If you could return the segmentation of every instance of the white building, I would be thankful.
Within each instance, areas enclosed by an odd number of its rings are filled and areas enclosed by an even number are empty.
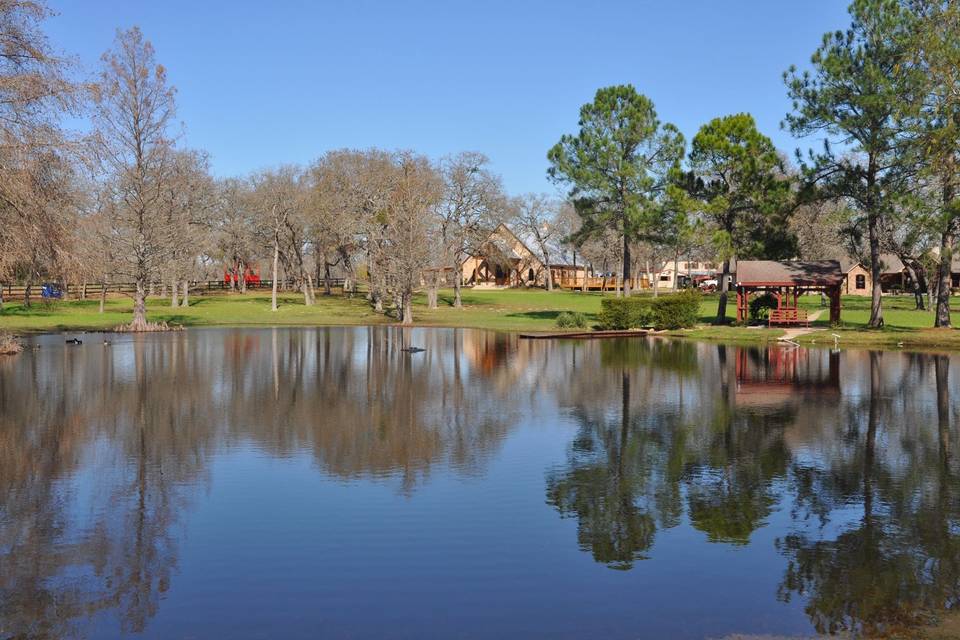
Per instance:
[[[679,286],[684,287],[692,280],[713,277],[717,274],[719,266],[713,262],[680,260],[676,262],[669,260],[664,262],[660,271],[652,275],[658,280],[658,287],[662,289],[670,289],[674,287],[675,280],[679,279]]]

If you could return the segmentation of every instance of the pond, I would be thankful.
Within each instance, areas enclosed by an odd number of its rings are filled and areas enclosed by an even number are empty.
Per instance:
[[[474,330],[367,328],[215,329],[137,336],[86,335],[82,345],[66,345],[63,336],[33,337],[22,355],[0,360],[0,638],[717,638],[748,635],[883,634],[927,622],[960,599],[960,461],[957,358],[916,353],[753,348],[649,339],[590,341],[525,341],[514,335]]]

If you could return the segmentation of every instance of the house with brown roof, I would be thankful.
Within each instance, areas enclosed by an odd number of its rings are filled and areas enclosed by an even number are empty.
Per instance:
[[[506,224],[500,223],[479,247],[478,251],[464,262],[461,276],[465,284],[476,286],[514,287],[519,286],[544,286],[546,282],[546,266],[534,251],[515,233]],[[554,283],[558,285],[562,282],[580,282],[586,273],[586,266],[563,263],[554,263],[549,266]]]
[[[872,296],[872,275],[869,266],[858,260],[845,257],[839,260],[841,267],[846,278],[842,291],[843,295],[853,295]],[[898,256],[889,253],[880,255],[881,274],[881,290],[886,293],[906,290],[909,284],[909,272]]]

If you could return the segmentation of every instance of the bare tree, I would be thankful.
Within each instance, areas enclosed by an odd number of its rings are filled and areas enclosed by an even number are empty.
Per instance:
[[[104,54],[96,96],[95,122],[97,126],[94,149],[96,157],[104,171],[114,205],[107,210],[113,214],[111,236],[117,244],[116,254],[120,270],[135,282],[133,320],[128,328],[136,332],[154,329],[147,321],[145,304],[149,279],[162,267],[170,252],[173,230],[164,213],[163,195],[172,174],[173,140],[170,131],[175,112],[174,89],[168,85],[166,70],[156,61],[154,49],[138,28],[118,32],[113,48]]]
[[[217,183],[216,190],[215,210],[212,222],[216,240],[217,254],[226,266],[225,270],[229,277],[231,290],[236,291],[239,287],[240,293],[245,293],[247,284],[246,273],[258,254],[258,245],[256,235],[256,216],[252,190],[249,181],[229,177]]]
[[[304,203],[300,187],[300,170],[296,167],[288,165],[274,170],[261,172],[252,178],[254,199],[262,218],[260,222],[262,229],[269,233],[272,250],[272,284],[271,311],[278,311],[278,289],[281,252],[288,229],[288,220],[297,213],[297,208]]]
[[[487,167],[489,161],[484,155],[474,152],[465,152],[441,161],[440,170],[444,185],[443,195],[440,205],[440,230],[444,251],[448,254],[454,273],[454,307],[462,308],[461,290],[463,265],[489,235],[502,213],[504,200],[503,191],[499,177],[491,173]]]
[[[539,253],[538,257],[544,266],[545,272],[545,286],[548,292],[553,290],[553,279],[550,267],[551,261],[551,254],[555,245],[562,237],[561,228],[558,222],[559,203],[544,194],[527,194],[514,199],[514,205],[516,212],[516,223],[519,230],[531,240]]]
[[[408,152],[400,152],[395,159],[395,173],[394,186],[382,228],[382,240],[380,260],[387,291],[393,295],[398,318],[405,324],[413,324],[412,299],[415,289],[419,287],[424,267],[429,263],[439,232],[435,211],[442,192],[442,184],[439,176],[427,158]]]
[[[0,150],[0,248],[0,278],[19,272],[26,275],[28,287],[39,273],[60,271],[68,246],[71,171],[68,145],[60,125],[61,116],[77,109],[79,88],[69,80],[70,64],[54,53],[42,29],[42,22],[52,14],[41,0],[2,0],[0,4]]]

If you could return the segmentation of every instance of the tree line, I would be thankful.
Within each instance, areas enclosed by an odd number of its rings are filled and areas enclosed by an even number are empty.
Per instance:
[[[960,5],[954,0],[855,0],[850,6],[850,27],[826,34],[806,70],[788,69],[783,76],[792,106],[781,126],[799,138],[813,136],[824,139],[823,149],[797,154],[794,162],[780,153],[747,112],[719,117],[702,126],[688,146],[676,126],[661,122],[651,101],[629,85],[599,89],[593,102],[581,107],[578,133],[564,136],[548,153],[550,178],[569,189],[569,197],[581,219],[577,241],[612,233],[619,241],[622,280],[629,285],[635,247],[648,245],[669,256],[693,249],[723,262],[717,322],[725,322],[731,258],[837,258],[840,251],[861,259],[872,271],[871,328],[883,325],[881,289],[882,254],[896,253],[907,268],[921,309],[924,289],[935,299],[935,326],[950,326],[951,269],[960,218],[958,159],[960,152]]]
[[[305,166],[285,165],[234,178],[214,178],[205,151],[183,147],[183,132],[176,115],[176,92],[153,47],[138,27],[119,31],[92,78],[77,80],[83,73],[67,58],[56,53],[43,32],[43,23],[52,13],[41,1],[11,0],[0,4],[0,60],[3,155],[0,177],[0,280],[23,282],[27,307],[34,287],[47,280],[76,285],[85,297],[87,282],[99,284],[101,313],[110,282],[134,283],[132,331],[158,328],[147,320],[147,297],[160,294],[176,306],[189,305],[189,280],[225,272],[232,288],[245,291],[248,271],[255,265],[272,278],[272,310],[278,310],[278,288],[291,286],[302,293],[305,305],[313,304],[319,290],[329,295],[333,273],[341,274],[347,294],[356,292],[359,281],[375,309],[411,323],[413,292],[426,288],[431,306],[437,306],[439,288],[449,283],[454,287],[453,306],[461,307],[461,268],[501,221],[534,238],[544,264],[566,233],[560,221],[571,219],[560,201],[545,195],[509,196],[484,154],[465,152],[435,160],[410,150],[332,150]],[[64,128],[67,118],[86,118],[92,126],[82,135]]]
[[[0,2],[0,93],[0,280],[24,282],[28,305],[32,287],[44,280],[100,284],[101,310],[109,282],[135,282],[132,330],[149,330],[145,303],[150,294],[169,296],[171,305],[189,305],[189,280],[228,271],[231,288],[245,289],[245,272],[254,264],[271,274],[273,310],[278,308],[278,288],[292,285],[310,306],[319,292],[330,294],[332,274],[341,274],[348,296],[361,288],[375,309],[412,323],[412,295],[425,289],[429,306],[437,306],[440,287],[453,286],[452,306],[461,307],[462,268],[470,256],[497,249],[486,241],[499,223],[508,220],[545,266],[571,251],[601,273],[617,273],[621,293],[630,295],[635,272],[657,273],[666,260],[705,259],[722,263],[717,321],[725,321],[732,258],[825,258],[844,252],[862,260],[873,273],[870,327],[883,325],[880,279],[883,253],[898,254],[909,272],[920,307],[926,290],[935,308],[935,326],[949,326],[952,263],[960,213],[957,169],[960,129],[960,7],[948,0],[855,0],[848,29],[826,34],[806,70],[790,69],[783,75],[792,106],[782,125],[796,136],[824,138],[824,148],[788,159],[759,129],[748,112],[719,117],[702,126],[689,144],[676,126],[661,121],[651,100],[629,85],[602,88],[580,111],[578,132],[564,136],[548,151],[548,178],[568,192],[564,200],[536,194],[510,196],[482,153],[466,152],[436,160],[410,150],[333,150],[305,166],[284,165],[236,178],[214,178],[206,152],[185,147],[176,114],[176,91],[149,41],[137,27],[120,32],[91,77],[53,49],[42,28],[51,11],[39,0]],[[63,125],[69,118],[87,118],[91,130],[76,134]],[[549,290],[553,285],[548,267],[541,278]]]

